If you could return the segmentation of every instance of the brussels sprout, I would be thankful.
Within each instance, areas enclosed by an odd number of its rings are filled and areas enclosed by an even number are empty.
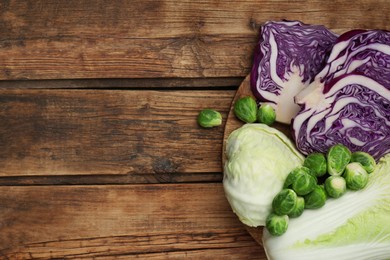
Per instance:
[[[293,190],[289,189],[282,189],[274,198],[272,203],[272,207],[274,211],[277,215],[286,215],[290,213],[293,209],[295,206],[297,199],[297,195]]]
[[[374,158],[369,154],[365,152],[357,151],[359,152],[356,152],[352,153],[351,158],[351,162],[356,162],[360,163],[367,172],[368,173],[369,173],[373,172],[376,166],[376,163]]]
[[[316,185],[316,186],[313,191],[308,194],[304,196],[305,204],[305,208],[308,209],[315,209],[320,208],[325,205],[325,204],[327,197],[325,189],[322,185]]]
[[[299,174],[300,173],[305,173],[309,174],[312,172],[307,167],[299,166],[295,168],[288,174],[288,175],[284,183],[283,189],[284,188],[289,188],[293,183],[295,179]]]
[[[271,125],[275,122],[276,116],[275,110],[274,109],[271,105],[267,104],[262,104],[259,108],[257,112],[257,121],[261,123],[263,123],[267,125]]]
[[[327,155],[327,165],[328,173],[331,175],[338,176],[342,175],[347,164],[350,162],[351,158],[351,151],[345,146],[341,144],[337,144],[329,148]]]
[[[300,171],[297,172],[292,184],[292,188],[297,194],[298,195],[305,195],[309,193],[315,189],[317,182],[317,178],[307,172],[311,172],[306,167],[302,167],[301,166]],[[308,171],[303,170],[306,168]]]
[[[299,217],[303,213],[305,206],[304,198],[298,196],[297,198],[297,202],[295,206],[292,211],[288,214],[289,217],[294,218]]]
[[[310,153],[305,159],[303,165],[304,166],[310,169],[313,174],[317,177],[319,177],[325,175],[327,172],[327,164],[326,159],[324,154],[320,153]]]
[[[246,97],[239,98],[235,103],[233,109],[235,114],[238,119],[247,123],[252,123],[256,121],[257,119],[257,106],[256,102],[254,98],[250,96],[246,96]]]
[[[203,127],[208,128],[221,125],[222,123],[222,118],[221,114],[217,111],[210,109],[203,109],[199,114],[197,120],[198,124]]]
[[[279,236],[285,233],[287,230],[289,222],[289,217],[286,215],[284,215],[280,216],[273,213],[272,213],[267,217],[266,222],[266,227],[270,234],[274,236]]]
[[[288,174],[284,183],[283,188],[289,188],[292,184],[293,183],[296,176],[296,172],[294,170],[292,171]]]
[[[338,198],[343,195],[346,191],[346,182],[344,178],[340,176],[329,176],[325,181],[325,189],[327,193],[330,197],[337,198]]]
[[[359,190],[365,187],[368,181],[368,174],[367,172],[360,163],[356,162],[352,162],[347,165],[345,171],[343,175],[345,179],[347,188],[351,189],[352,190]]]

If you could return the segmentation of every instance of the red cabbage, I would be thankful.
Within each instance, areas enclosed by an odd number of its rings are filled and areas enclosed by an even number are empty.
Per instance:
[[[275,109],[276,115],[276,120],[279,122],[290,124],[292,119],[299,111],[300,107],[294,103],[294,97],[298,92],[311,83],[317,73],[324,67],[327,56],[336,40],[338,36],[320,25],[310,25],[304,24],[298,21],[282,21],[278,22],[270,21],[264,24],[260,30],[259,41],[255,49],[253,66],[251,73],[251,88],[254,95],[259,102],[268,102]]]
[[[390,32],[379,30],[353,30],[340,36],[333,48],[323,70],[317,75],[312,83],[295,97],[296,102],[303,108],[293,120],[293,134],[298,149],[305,154],[313,152],[326,152],[329,147],[337,143],[344,144],[353,151],[364,151],[369,153],[377,160],[390,151]]]

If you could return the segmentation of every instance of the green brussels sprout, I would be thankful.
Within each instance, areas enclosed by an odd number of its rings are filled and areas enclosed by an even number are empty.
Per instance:
[[[221,125],[222,123],[222,118],[221,114],[217,111],[210,109],[205,109],[201,111],[200,112],[197,119],[198,124],[203,127],[208,128]]]
[[[283,188],[287,188],[291,187],[296,178],[299,174],[300,173],[304,173],[311,174],[311,172],[309,168],[301,166],[297,166],[299,167],[294,168],[287,176],[285,181],[284,184]]]
[[[297,202],[295,206],[292,211],[288,214],[289,217],[294,218],[299,217],[303,213],[305,206],[304,198],[299,196],[297,198]]]
[[[351,151],[345,146],[341,144],[337,144],[329,148],[327,155],[327,166],[328,172],[330,175],[339,176],[344,172],[346,165],[350,162],[351,158]]]
[[[302,166],[301,168],[300,166],[300,171],[297,172],[292,184],[292,188],[296,193],[298,195],[305,195],[313,191],[316,186],[317,182],[317,178],[310,174],[309,175],[310,170],[307,168]]]
[[[313,174],[317,177],[320,177],[326,174],[327,172],[327,164],[325,155],[321,153],[310,153],[305,159],[303,165],[304,166],[310,169]]]
[[[356,162],[360,163],[367,172],[368,174],[373,172],[376,166],[376,163],[374,158],[369,154],[365,152],[357,151],[359,152],[356,152],[352,153],[351,158],[351,162]]]
[[[271,105],[267,104],[263,104],[258,108],[257,115],[257,121],[261,123],[263,123],[267,125],[271,125],[275,122],[276,116],[275,110],[274,109]]]
[[[289,188],[292,184],[296,175],[294,171],[291,171],[287,176],[284,183],[283,188]]]
[[[346,191],[346,182],[344,178],[340,176],[330,176],[325,180],[325,184],[324,186],[327,193],[330,197],[334,198],[338,198],[342,196]]]
[[[237,118],[244,122],[248,123],[252,123],[256,121],[257,119],[257,104],[254,98],[250,96],[240,98],[235,102],[233,110]]]
[[[364,188],[368,182],[368,174],[367,172],[360,163],[356,162],[352,162],[347,165],[345,171],[343,175],[345,179],[347,188],[353,190],[359,190]]]
[[[272,203],[272,207],[274,211],[277,215],[287,215],[292,211],[295,206],[297,199],[297,195],[293,190],[289,189],[282,189],[274,198]]]
[[[325,205],[325,204],[327,197],[325,189],[322,185],[316,185],[316,186],[313,191],[308,194],[304,196],[305,205],[305,209],[315,209],[320,208]]]
[[[286,215],[284,215],[280,216],[273,213],[270,213],[266,219],[266,227],[270,234],[274,236],[279,236],[283,234],[287,231],[289,222],[289,217]]]

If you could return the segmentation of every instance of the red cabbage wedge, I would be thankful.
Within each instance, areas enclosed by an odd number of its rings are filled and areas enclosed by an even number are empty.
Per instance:
[[[302,153],[307,154],[314,152],[326,152],[329,146],[339,143],[343,144],[353,151],[358,150],[368,152],[377,160],[390,151],[390,32],[379,30],[354,30],[341,35],[334,46],[325,67],[316,77],[312,83],[295,97],[297,103],[303,108],[293,120],[293,131],[297,147]]]
[[[290,124],[293,117],[297,114],[300,109],[298,105],[294,103],[294,96],[313,81],[314,77],[324,67],[327,56],[337,39],[337,35],[331,32],[321,25],[312,25],[304,24],[298,21],[268,21],[260,29],[259,41],[254,53],[254,59],[251,74],[251,88],[254,95],[259,102],[267,102],[275,109],[276,115],[276,121],[288,124]]]

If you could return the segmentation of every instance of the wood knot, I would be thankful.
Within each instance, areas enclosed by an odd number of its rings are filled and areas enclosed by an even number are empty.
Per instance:
[[[252,30],[257,32],[260,29],[261,25],[259,22],[258,24],[254,18],[250,18],[249,22],[249,26],[251,29]]]
[[[159,157],[154,160],[152,166],[155,176],[155,178],[161,183],[168,183],[172,182],[174,177],[174,173],[177,172],[178,166],[170,160],[166,158]]]

